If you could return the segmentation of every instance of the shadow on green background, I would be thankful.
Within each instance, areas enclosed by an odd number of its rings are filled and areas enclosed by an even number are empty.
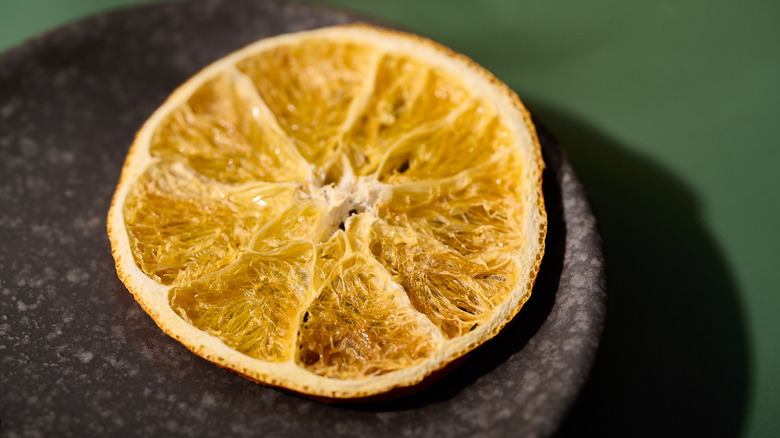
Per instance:
[[[736,436],[740,433],[746,408],[748,380],[748,346],[742,313],[729,269],[699,218],[699,206],[689,190],[675,177],[656,165],[641,158],[575,118],[537,102],[529,101],[529,108],[553,134],[569,155],[589,193],[603,238],[607,264],[608,314],[603,341],[590,378],[569,416],[559,432],[558,436]]]

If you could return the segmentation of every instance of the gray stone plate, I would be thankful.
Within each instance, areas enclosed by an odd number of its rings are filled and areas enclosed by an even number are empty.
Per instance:
[[[544,133],[542,139],[546,161],[545,191],[550,217],[548,247],[534,295],[516,320],[451,373],[421,393],[389,403],[362,405],[327,405],[252,383],[202,360],[162,333],[131,297],[115,274],[104,222],[124,158],[136,130],[175,87],[211,61],[257,39],[273,34],[356,20],[354,15],[297,4],[275,4],[253,1],[204,1],[143,7],[101,16],[46,34],[0,56],[0,374],[0,431],[6,436],[173,435],[221,437],[225,435],[394,437],[401,436],[544,436],[555,432],[587,377],[598,343],[605,313],[604,273],[600,241],[584,190],[559,147]]]

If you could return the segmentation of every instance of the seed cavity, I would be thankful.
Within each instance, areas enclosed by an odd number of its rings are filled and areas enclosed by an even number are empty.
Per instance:
[[[302,351],[300,357],[302,363],[306,365],[312,365],[316,363],[320,360],[320,354],[314,351],[306,349]]]

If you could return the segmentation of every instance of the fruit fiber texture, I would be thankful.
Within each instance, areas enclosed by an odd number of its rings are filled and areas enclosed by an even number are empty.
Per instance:
[[[363,25],[326,28],[264,39],[210,65],[177,89],[141,128],[130,150],[109,212],[108,230],[119,276],[147,312],[163,330],[202,357],[256,381],[321,398],[363,398],[415,385],[497,334],[529,298],[544,251],[546,219],[541,190],[542,158],[533,123],[516,95],[492,75],[468,59],[424,38]]]

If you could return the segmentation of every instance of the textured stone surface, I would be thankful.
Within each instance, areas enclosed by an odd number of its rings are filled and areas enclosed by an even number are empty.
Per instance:
[[[62,29],[32,41],[0,57],[0,397],[0,431],[5,436],[75,436],[109,434],[211,436],[235,435],[312,436],[544,436],[554,432],[586,379],[599,340],[605,312],[603,265],[599,237],[584,191],[562,152],[547,135],[542,136],[546,161],[545,190],[550,217],[548,248],[534,295],[513,324],[440,381],[419,394],[390,403],[366,405],[326,405],[251,383],[195,356],[161,332],[133,300],[116,276],[103,223],[125,154],[137,128],[177,85],[213,59],[264,36],[356,19],[347,14],[299,5],[252,2],[207,1],[149,7],[103,16]]]

